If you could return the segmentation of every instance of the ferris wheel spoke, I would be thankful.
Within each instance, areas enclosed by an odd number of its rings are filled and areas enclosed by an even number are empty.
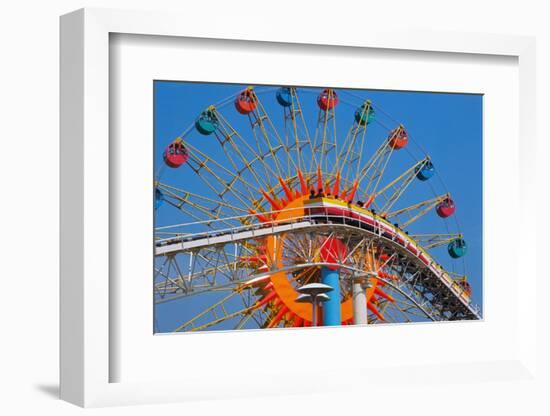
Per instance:
[[[340,149],[340,152],[338,156],[339,166],[334,168],[333,173],[335,174],[339,172],[343,176],[343,180],[349,181],[351,176],[356,176],[358,167],[360,165],[365,147],[366,128],[358,124],[354,124],[350,129],[346,139]],[[360,136],[360,141],[356,140],[358,136]]]
[[[284,175],[279,160],[280,156],[286,156],[284,143],[263,107],[257,95],[252,87],[249,87],[240,93],[235,103],[238,111],[243,114],[247,115],[255,142],[259,158],[264,164],[265,175],[267,176],[269,171],[275,170],[276,176],[280,177]],[[276,155],[280,150],[284,150],[282,155]],[[274,165],[271,166],[267,163],[268,159]],[[228,125],[227,120],[224,119],[224,123]],[[269,153],[269,158],[263,156]],[[235,132],[235,128],[230,128]],[[272,142],[273,137],[276,139]]]
[[[285,104],[291,104],[283,106],[283,111],[285,124],[285,128],[288,120],[290,120],[293,136],[294,134],[294,144],[296,151],[296,163],[298,171],[302,171],[306,169],[305,160],[303,156],[303,147],[309,147],[309,154],[313,160],[317,158],[313,149],[308,127],[304,117],[296,87],[288,87],[288,93],[290,98],[290,102],[282,102]]]
[[[413,322],[413,317],[418,321],[425,321],[429,319],[418,307],[418,306],[410,302],[407,298],[402,296],[399,292],[393,290],[392,295],[394,299],[394,303],[386,302],[387,307],[386,311],[396,311],[400,314],[399,322]]]
[[[309,168],[310,172],[314,170],[318,171],[329,172],[328,168],[330,165],[329,156],[330,152],[334,150],[334,154],[337,155],[336,132],[336,120],[335,109],[338,102],[338,98],[336,93],[333,89],[327,88],[321,92],[318,98],[319,112],[318,110],[317,122],[313,139],[312,148],[313,154],[317,154],[318,158],[312,159]]]
[[[380,314],[384,318],[383,320],[373,314],[377,318],[374,323],[382,323],[411,322],[411,318],[402,312],[395,304],[395,299],[393,303],[386,301],[377,301],[375,304]]]
[[[251,308],[243,308],[233,312],[228,311],[227,302],[239,294],[238,291],[234,291],[189,320],[177,327],[173,332],[191,331],[191,332],[203,330],[222,323],[226,321],[240,316],[248,312]]]
[[[393,148],[386,142],[380,147],[361,171],[358,178],[356,180],[363,185],[361,185],[361,190],[363,195],[363,199],[366,201],[365,206],[367,208],[372,204],[376,190],[384,174],[386,168],[393,153]]]
[[[340,167],[334,168],[344,174],[344,178],[347,182],[352,174],[358,177],[359,168],[361,164],[366,142],[367,127],[374,115],[374,111],[372,107],[371,102],[367,100],[363,104],[356,112],[354,117],[354,121],[345,138],[337,159],[341,163]]]
[[[289,151],[293,149],[297,150],[296,145],[294,144],[290,145],[283,140],[281,135],[278,131],[268,114],[260,99],[258,97],[258,107],[253,113],[256,119],[255,122],[260,128],[262,134],[271,149],[273,147],[271,143],[270,136],[275,137],[277,144],[276,146],[281,148],[285,151],[283,153],[286,158],[287,169],[282,176],[285,177],[289,176],[291,172],[294,172],[299,168],[292,156],[292,152]]]
[[[215,195],[221,198],[226,194],[231,194],[244,206],[246,206],[254,201],[259,190],[255,188],[240,175],[205,154],[196,148],[189,145],[188,146],[191,153],[187,162],[196,175],[213,191]],[[236,185],[241,185],[245,190],[243,193]],[[216,188],[213,184],[217,184],[220,188]]]
[[[269,188],[268,178],[277,174],[267,162],[271,154],[268,150],[263,150],[260,148],[254,149],[238,132],[227,120],[219,110],[214,110],[214,114],[220,122],[219,127],[219,134],[217,130],[216,132],[219,136],[218,141],[224,145],[228,143],[233,151],[237,154],[243,165],[242,169],[237,170],[239,174],[249,173],[255,180],[259,188]],[[263,175],[256,172],[261,170],[263,170]]]
[[[405,228],[413,223],[425,215],[445,200],[449,199],[449,194],[441,195],[435,197],[412,205],[386,214],[386,218],[401,219],[405,215],[409,216],[401,225],[402,228]]]
[[[263,188],[253,190],[258,195],[270,194],[273,196],[284,188],[279,188],[277,184],[268,184],[269,178],[277,178],[281,182],[289,183],[297,179],[289,173],[296,165],[292,158],[291,152],[295,146],[293,145],[287,147],[280,137],[267,114],[259,114],[262,108],[258,99],[258,109],[250,113],[252,129],[256,144],[257,150],[255,150],[238,134],[234,128],[230,126],[223,116],[218,111],[217,116],[221,122],[219,126],[224,126],[232,132],[231,134],[241,139],[242,143],[246,143],[245,147],[252,152],[249,157],[241,154],[243,158],[248,158],[244,167],[237,171],[239,175],[244,177],[246,173],[252,173],[258,184]],[[268,129],[273,131],[279,142],[274,148],[269,139]],[[261,208],[262,200],[261,197],[254,200],[251,205],[253,210]],[[286,174],[283,173],[279,159],[285,159],[288,168]],[[264,175],[258,175],[254,166],[257,161],[263,170]],[[298,175],[302,174],[298,170]]]
[[[381,215],[388,213],[393,206],[397,202],[412,183],[417,177],[419,171],[429,162],[429,157],[417,162],[412,166],[384,187],[376,192],[373,198],[373,202],[378,209]],[[384,199],[382,203],[378,202],[380,198]]]
[[[282,150],[285,151],[285,146],[281,143],[277,144],[272,143],[263,121],[269,117],[265,114],[261,114],[259,108],[257,109],[248,114],[250,127],[258,149],[259,154],[265,154],[270,156],[269,160],[272,162],[277,177],[281,177],[285,176],[282,168],[281,167],[281,162],[276,155]],[[259,105],[259,100],[257,100],[257,101]]]
[[[371,205],[374,200],[375,195],[394,151],[403,148],[408,141],[408,137],[404,127],[400,125],[389,133],[388,137],[378,148],[358,174],[356,181],[360,183],[363,195],[366,201],[365,206],[367,208]]]
[[[249,320],[253,318],[253,313],[247,313],[243,315],[237,324],[238,325],[235,325],[234,329],[243,329],[246,324],[247,324]]]
[[[157,188],[162,192],[169,192],[172,197],[180,202],[185,202],[183,203],[191,202],[209,211],[218,209],[218,206],[229,209],[234,212],[245,213],[248,211],[239,206],[231,204],[223,200],[206,197],[198,194],[183,190],[174,186],[169,185],[165,183],[157,182]],[[232,212],[227,212],[228,217]]]
[[[444,245],[447,245],[453,241],[457,240],[462,238],[462,234],[458,233],[452,233],[448,234],[416,234],[410,235],[425,249],[430,249]]]
[[[184,214],[198,223],[202,223],[209,227],[215,228],[223,225],[227,227],[235,226],[236,222],[230,219],[236,214],[244,214],[248,212],[239,207],[228,203],[222,200],[216,200],[204,197],[163,184],[159,183],[156,188],[161,192],[162,200],[180,211]],[[161,229],[166,229],[166,226]]]

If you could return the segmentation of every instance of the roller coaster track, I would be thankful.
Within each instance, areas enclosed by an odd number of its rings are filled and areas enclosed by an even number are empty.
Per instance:
[[[391,283],[395,288],[404,293],[432,320],[481,319],[477,306],[470,303],[469,299],[448,274],[433,258],[412,239],[395,227],[391,229],[386,222],[372,214],[370,224],[361,221],[351,220],[346,216],[310,214],[306,213],[303,217],[279,223],[274,221],[269,224],[253,224],[157,240],[155,244],[155,255],[171,258],[179,254],[200,256],[202,251],[223,250],[229,245],[237,245],[271,236],[283,236],[289,233],[315,233],[322,234],[337,233],[356,236],[357,238],[376,239],[378,244],[387,247],[393,251],[399,261],[393,263],[393,271],[400,277]],[[248,280],[287,270],[271,269],[244,273],[226,283],[227,286],[235,286]],[[195,293],[197,289],[192,287],[192,280],[198,275],[190,272],[188,278],[189,284],[173,286],[179,293],[177,298]],[[313,264],[297,264],[293,268],[310,267]],[[342,269],[354,269],[348,264],[341,264]],[[232,264],[237,268],[237,258]]]

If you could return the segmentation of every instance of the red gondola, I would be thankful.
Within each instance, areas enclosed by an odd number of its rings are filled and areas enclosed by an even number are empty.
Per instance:
[[[339,102],[339,98],[335,91],[331,89],[324,89],[319,95],[317,101],[319,107],[324,111],[330,110],[334,108]]]
[[[248,88],[244,90],[239,94],[235,100],[235,106],[238,112],[245,115],[250,113],[256,109],[258,104],[258,100],[256,95],[254,92],[252,87],[248,87]]]
[[[399,127],[391,131],[388,138],[389,144],[393,149],[398,150],[404,148],[408,143],[408,136],[406,131],[403,126],[399,126]]]
[[[182,143],[181,139],[177,139],[169,145],[166,149],[163,155],[164,162],[171,168],[177,168],[183,164],[188,160],[189,156],[188,152],[186,148]]]
[[[456,208],[454,202],[450,197],[447,198],[437,205],[436,210],[437,213],[439,217],[445,218],[450,216],[455,213]]]

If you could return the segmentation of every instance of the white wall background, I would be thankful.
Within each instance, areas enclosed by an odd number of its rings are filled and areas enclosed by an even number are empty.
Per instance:
[[[0,7],[0,182],[1,186],[0,211],[0,324],[0,413],[7,415],[30,414],[73,414],[83,411],[56,399],[58,378],[58,63],[58,16],[83,6],[189,11],[189,19],[203,19],[206,26],[210,12],[226,16],[243,30],[248,21],[276,20],[282,28],[308,20],[331,25],[368,25],[373,21],[408,27],[431,28],[439,30],[537,35],[538,71],[538,121],[539,141],[538,154],[540,201],[538,205],[539,215],[547,221],[548,191],[547,156],[550,150],[545,125],[550,106],[545,96],[550,93],[550,32],[545,1],[464,0],[451,2],[421,0],[361,1],[257,1],[110,0],[66,1],[11,0]],[[339,393],[326,397],[287,397],[264,399],[240,400],[92,410],[99,414],[148,414],[155,412],[166,414],[295,414],[313,409],[318,414],[343,414],[352,410],[367,414],[386,410],[388,414],[414,413],[441,414],[441,403],[426,404],[417,393],[396,397],[389,391],[382,397],[358,397],[354,399]],[[443,407],[445,414],[550,414],[550,404],[543,400],[550,390],[549,386],[532,389],[528,382],[518,386],[502,382],[473,386],[458,384],[448,387],[460,392],[456,401]],[[539,325],[542,342],[539,355],[540,367],[548,378],[548,335],[550,324]],[[550,323],[546,296],[550,285],[543,280],[538,288],[540,314],[535,318]],[[543,239],[539,236],[540,266],[543,258]],[[548,225],[540,221],[541,228],[548,232]]]

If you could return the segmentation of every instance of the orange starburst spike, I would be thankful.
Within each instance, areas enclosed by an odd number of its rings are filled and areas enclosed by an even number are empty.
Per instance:
[[[300,183],[301,191],[302,195],[307,195],[309,191],[308,192],[308,187],[306,182],[300,169],[299,168],[297,172]]]
[[[254,304],[251,308],[251,309],[255,309],[259,308],[263,306],[269,302],[274,299],[277,294],[274,290],[270,292],[269,292],[266,296]]]
[[[279,178],[279,183],[280,183],[285,194],[288,200],[288,202],[290,202],[294,200],[294,196],[291,190],[286,183],[280,176]]]
[[[295,315],[293,321],[293,326],[295,327],[299,327],[303,326],[305,320],[297,315]]]
[[[371,302],[367,302],[367,308],[379,318],[380,320],[385,321],[385,319],[381,313],[378,310]]]
[[[248,212],[253,215],[255,215],[258,220],[263,223],[271,222],[269,221],[271,220],[264,215],[257,213],[255,210],[249,209]]]
[[[336,174],[335,182],[334,185],[333,189],[333,193],[335,196],[339,194],[340,182],[340,172],[339,170]]]
[[[371,195],[365,204],[365,208],[367,208],[371,205],[374,200],[374,196],[372,195]]]
[[[374,293],[379,296],[386,299],[391,302],[395,302],[394,298],[390,295],[386,293],[377,287],[374,289]]]
[[[262,190],[262,194],[266,200],[270,203],[273,209],[273,210],[277,211],[281,210],[281,204],[269,195],[267,192],[263,191]]]
[[[342,193],[341,198],[342,200],[346,200],[347,190],[345,189]]]
[[[348,198],[348,202],[352,202],[358,187],[358,181],[355,181],[355,182],[351,190]]]
[[[270,323],[269,322],[268,328],[272,328],[277,326],[283,318],[285,314],[289,311],[289,308],[287,306],[283,306],[279,311],[277,314]]]
[[[322,176],[321,169],[319,166],[317,169],[317,192],[319,192],[322,188],[323,184],[322,181]]]
[[[279,297],[278,297],[274,300],[273,305],[275,307],[277,307],[283,303],[282,299]]]

